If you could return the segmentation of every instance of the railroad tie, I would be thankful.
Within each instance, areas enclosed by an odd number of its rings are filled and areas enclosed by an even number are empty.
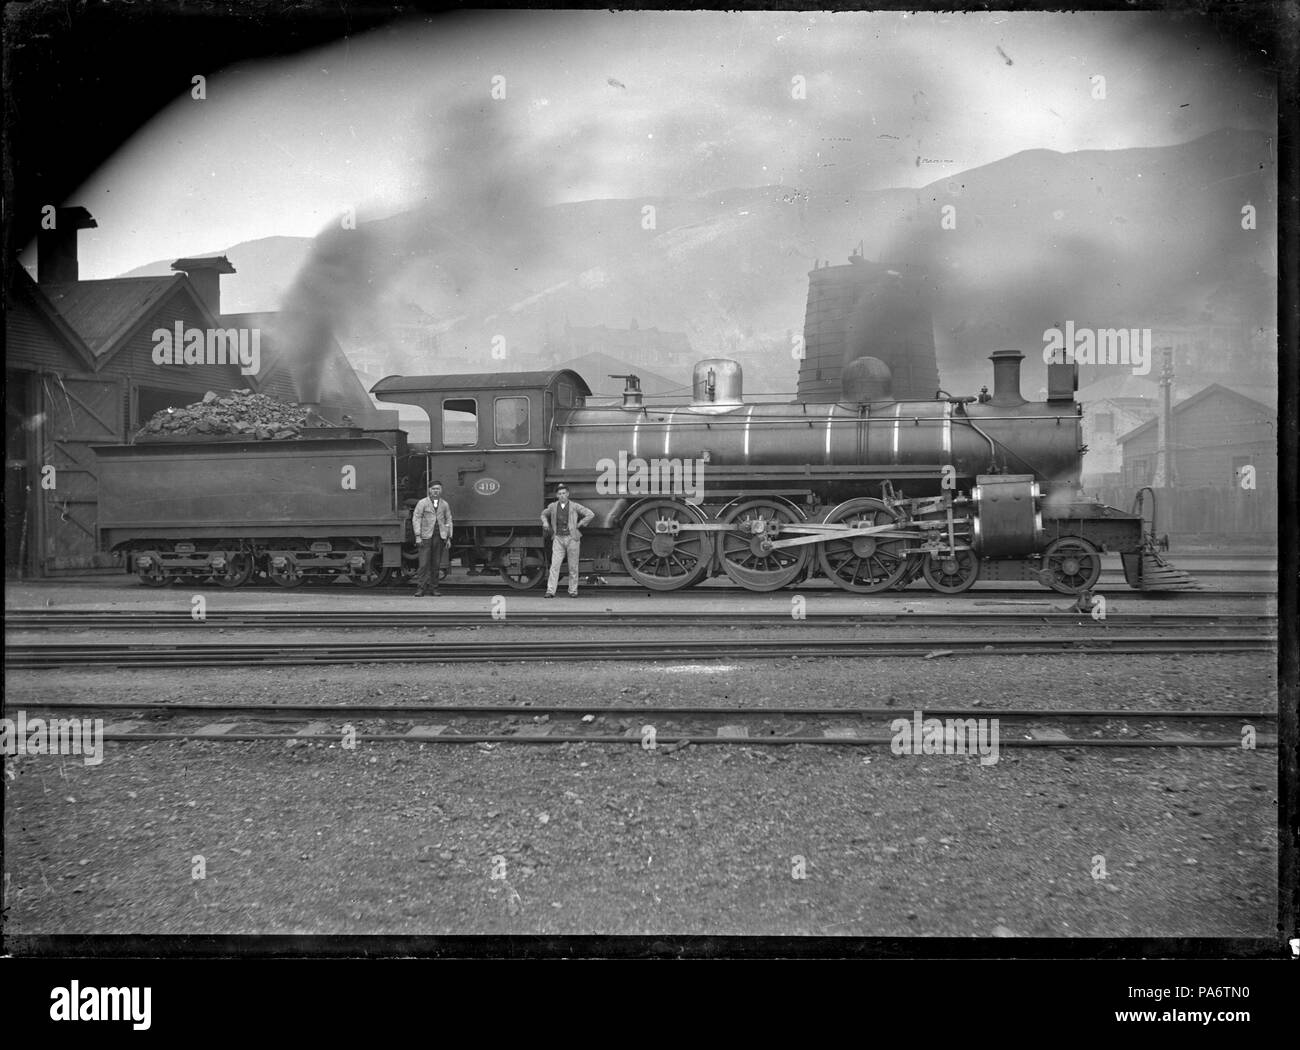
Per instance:
[[[220,736],[229,732],[235,728],[235,723],[229,722],[227,723],[214,723],[203,726],[193,732],[197,736]]]
[[[408,730],[405,736],[410,738],[425,739],[436,737],[442,735],[448,727],[445,725],[427,725],[415,726]]]

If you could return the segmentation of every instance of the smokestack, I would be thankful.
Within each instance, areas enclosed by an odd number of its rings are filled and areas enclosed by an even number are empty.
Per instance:
[[[84,207],[74,206],[57,208],[52,219],[54,225],[48,229],[44,228],[44,218],[37,236],[37,256],[38,284],[42,285],[75,282],[79,280],[79,268],[77,244],[77,233],[80,229],[97,228],[97,223]]]
[[[994,393],[989,403],[1001,407],[1015,407],[1027,403],[1020,392],[1020,370],[1024,355],[1016,350],[1008,349],[994,352],[990,357],[994,367]]]
[[[218,256],[207,258],[184,258],[176,260],[171,266],[171,270],[184,272],[194,286],[201,300],[214,317],[220,317],[220,276],[237,272],[226,256]]]

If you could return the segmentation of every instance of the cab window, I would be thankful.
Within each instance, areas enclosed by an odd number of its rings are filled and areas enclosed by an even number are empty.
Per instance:
[[[565,409],[574,407],[575,388],[572,383],[562,380],[558,385],[558,406]]]
[[[497,397],[494,404],[495,440],[497,445],[508,446],[528,445],[529,439],[529,398],[525,396]]]
[[[442,428],[443,447],[460,447],[477,445],[478,439],[477,400],[472,398],[443,399],[442,406],[443,423]]]

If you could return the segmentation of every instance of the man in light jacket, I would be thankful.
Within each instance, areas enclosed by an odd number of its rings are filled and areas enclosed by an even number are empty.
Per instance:
[[[567,555],[569,596],[574,598],[578,596],[579,563],[581,531],[594,517],[594,513],[584,506],[570,500],[567,486],[561,485],[557,490],[557,500],[549,505],[542,513],[541,517],[544,533],[553,534],[551,565],[545,598],[555,598],[562,563]]]
[[[434,481],[428,488],[428,496],[417,503],[413,513],[413,529],[419,556],[416,596],[439,596],[438,585],[443,552],[450,543],[453,526],[452,515],[447,501],[442,498],[442,484]]]

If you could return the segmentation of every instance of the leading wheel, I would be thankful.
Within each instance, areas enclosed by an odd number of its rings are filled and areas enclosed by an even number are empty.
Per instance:
[[[733,531],[721,533],[721,560],[725,572],[733,581],[752,591],[772,591],[787,585],[800,577],[810,557],[810,545],[788,548],[770,549],[771,542],[783,537],[782,526],[801,521],[802,517],[788,506],[773,499],[758,499],[744,503],[727,513],[723,521],[733,527]]]
[[[960,550],[947,554],[930,554],[925,559],[923,573],[927,583],[935,592],[951,594],[961,593],[971,588],[978,578],[980,569],[979,558],[970,550]]]
[[[1101,574],[1101,555],[1097,547],[1087,540],[1076,537],[1066,537],[1057,540],[1048,546],[1044,554],[1044,582],[1052,589],[1064,594],[1078,594],[1094,587]]]
[[[707,569],[712,550],[709,534],[701,531],[674,531],[681,525],[703,523],[703,516],[691,506],[668,499],[650,500],[636,506],[625,520],[620,537],[620,550],[625,570],[640,585],[653,590],[668,591],[688,586],[702,578]]]
[[[252,555],[246,552],[236,552],[226,559],[224,570],[214,573],[212,579],[221,586],[231,588],[243,585],[251,578],[254,568],[254,563]]]
[[[818,558],[823,573],[841,588],[858,593],[871,593],[889,589],[907,573],[906,539],[889,539],[874,535],[855,535],[848,532],[828,539],[818,545]],[[845,524],[855,529],[896,523],[900,517],[879,500],[861,497],[844,503],[827,514],[825,524]]]

